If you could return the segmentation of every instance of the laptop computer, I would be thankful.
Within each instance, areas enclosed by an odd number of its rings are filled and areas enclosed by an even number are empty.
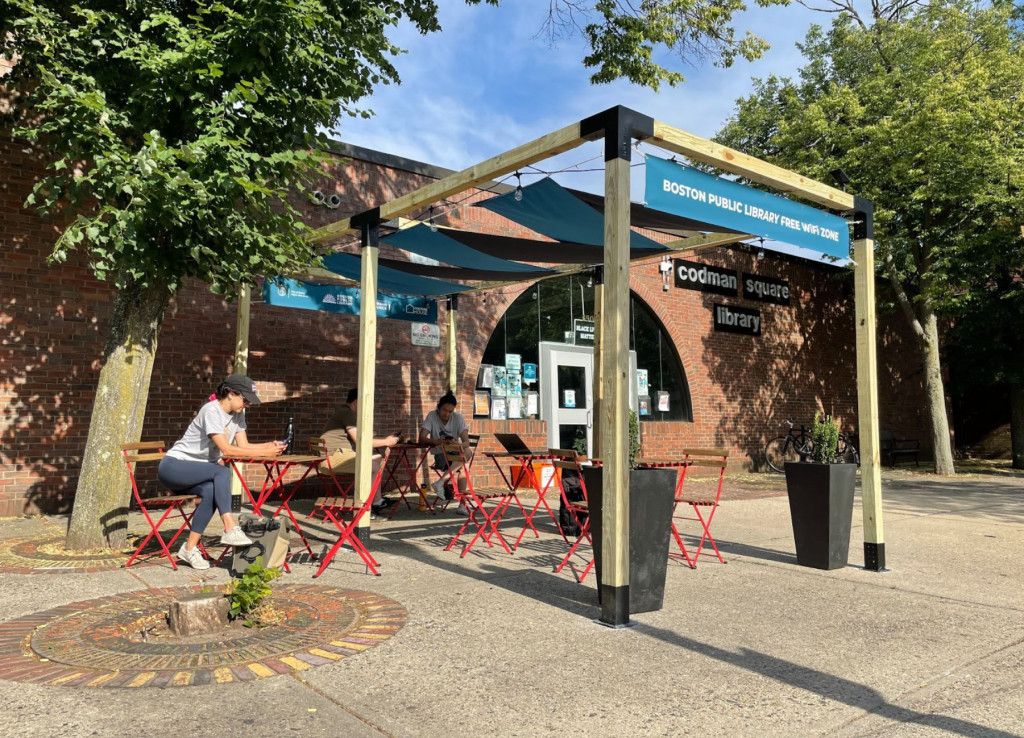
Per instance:
[[[508,453],[519,455],[535,455],[518,435],[513,433],[494,433],[495,437]]]

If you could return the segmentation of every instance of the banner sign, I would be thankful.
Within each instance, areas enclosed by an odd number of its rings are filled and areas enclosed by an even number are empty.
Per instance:
[[[747,299],[789,306],[790,302],[790,292],[788,281],[763,276],[744,273],[742,284],[742,296]]]
[[[646,161],[646,204],[651,208],[716,225],[740,233],[751,234],[818,251],[841,258],[849,258],[849,230],[847,222],[842,218],[782,197],[758,190],[650,155]]]
[[[700,263],[686,261],[678,259],[673,259],[673,267],[676,287],[731,296],[736,296],[738,292],[738,271],[722,268]]]
[[[735,333],[760,337],[762,320],[760,311],[730,305],[714,304],[714,329],[718,331]]]
[[[359,288],[310,283],[287,279],[273,281],[268,279],[264,282],[263,297],[265,304],[285,307],[351,315],[360,315],[361,292]],[[431,299],[378,293],[376,304],[378,318],[430,323],[437,323],[437,301]]]

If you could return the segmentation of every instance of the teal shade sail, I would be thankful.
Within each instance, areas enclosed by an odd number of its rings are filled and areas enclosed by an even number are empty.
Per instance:
[[[378,266],[378,289],[397,294],[417,296],[434,296],[455,294],[472,289],[472,287],[407,273],[384,266]],[[324,268],[352,281],[361,282],[361,258],[357,255],[341,252],[337,252],[323,257],[322,261]]]
[[[453,266],[488,272],[536,272],[539,276],[549,271],[540,267],[503,259],[472,248],[446,235],[447,231],[440,229],[433,232],[428,225],[418,224],[382,238],[381,243],[388,245]]]
[[[604,246],[604,218],[602,214],[563,188],[550,178],[545,178],[522,188],[522,199],[516,200],[515,190],[481,202],[475,206],[489,210],[545,236],[556,240],[594,246]],[[642,249],[654,252],[667,251],[655,241],[635,232],[631,232],[631,249]]]

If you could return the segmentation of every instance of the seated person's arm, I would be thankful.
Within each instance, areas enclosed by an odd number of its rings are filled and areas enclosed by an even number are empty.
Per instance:
[[[249,444],[245,431],[239,431],[235,436],[235,446],[228,442],[226,435],[222,433],[210,434],[211,439],[225,457],[245,457],[255,455],[278,455],[284,450],[284,444],[274,441],[261,444]]]
[[[399,436],[396,434],[392,434],[383,439],[377,438],[372,438],[373,448],[391,447],[399,442]],[[346,429],[346,434],[354,447],[357,443],[357,428],[349,425]]]
[[[468,449],[469,447],[469,434],[468,429],[464,429],[460,435],[460,441],[461,445]]]

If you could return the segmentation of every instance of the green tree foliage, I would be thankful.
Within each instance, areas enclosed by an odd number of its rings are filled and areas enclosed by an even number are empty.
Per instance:
[[[839,166],[850,175],[857,193],[876,203],[877,251],[881,269],[891,282],[893,298],[904,314],[920,348],[938,473],[954,472],[939,357],[939,317],[960,284],[959,275],[976,267],[971,260],[978,239],[990,239],[1009,220],[1020,223],[1024,182],[1024,52],[1013,6],[1004,2],[978,5],[960,0],[942,0],[921,6],[873,4],[874,16],[862,19],[850,3],[826,31],[814,26],[801,46],[806,62],[796,80],[773,77],[755,81],[755,93],[740,100],[735,114],[718,136],[719,141],[821,180]]]

